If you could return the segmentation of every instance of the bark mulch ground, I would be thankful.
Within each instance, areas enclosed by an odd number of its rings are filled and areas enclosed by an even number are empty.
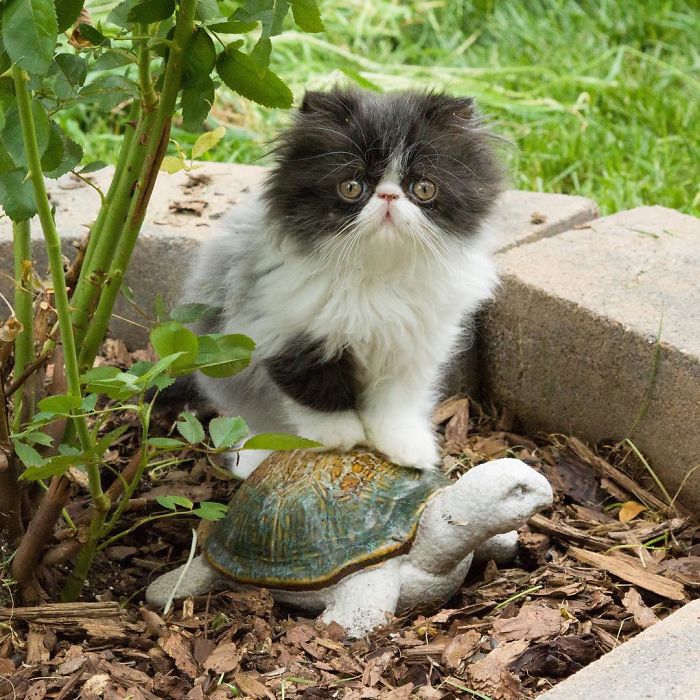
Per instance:
[[[38,574],[47,602],[34,607],[13,606],[8,582],[0,615],[0,698],[104,699],[303,698],[444,699],[470,697],[513,700],[533,698],[700,594],[700,526],[679,506],[670,506],[653,490],[649,472],[629,443],[589,446],[572,436],[518,434],[507,414],[456,396],[439,405],[435,418],[444,437],[444,468],[455,477],[476,463],[505,456],[520,457],[547,476],[556,492],[556,504],[520,530],[520,558],[506,569],[491,563],[472,570],[460,591],[439,612],[396,620],[364,639],[352,640],[336,625],[325,626],[276,606],[266,591],[226,592],[180,602],[167,618],[143,605],[143,592],[150,580],[187,559],[193,526],[205,537],[203,524],[181,518],[156,520],[138,528],[99,554],[82,603],[49,603],[58,599],[65,568],[44,566]],[[160,495],[182,495],[194,501],[228,500],[236,484],[197,456],[183,452],[172,466],[153,471],[129,506],[127,525],[163,511],[154,498]],[[107,457],[118,470],[134,452],[138,438],[134,428]],[[172,413],[158,418],[164,435],[171,427]]]

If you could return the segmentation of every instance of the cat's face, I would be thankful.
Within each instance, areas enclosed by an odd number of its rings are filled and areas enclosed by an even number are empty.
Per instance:
[[[307,249],[343,246],[351,237],[357,247],[378,243],[394,247],[418,242],[430,249],[438,237],[469,237],[476,232],[501,189],[501,170],[490,144],[492,138],[481,129],[470,99],[455,98],[440,94],[400,93],[381,95],[369,92],[336,90],[328,93],[308,92],[292,126],[280,136],[277,148],[278,161],[267,182],[266,198],[271,215],[277,220],[284,235],[292,236]]]

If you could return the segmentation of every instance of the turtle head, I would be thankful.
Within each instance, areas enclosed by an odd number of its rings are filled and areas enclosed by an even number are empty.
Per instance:
[[[546,478],[518,459],[500,459],[474,467],[453,484],[436,493],[429,501],[422,515],[411,556],[421,567],[435,571],[445,571],[455,566],[482,543],[495,535],[518,528],[535,513],[550,504],[553,498],[552,489]]]

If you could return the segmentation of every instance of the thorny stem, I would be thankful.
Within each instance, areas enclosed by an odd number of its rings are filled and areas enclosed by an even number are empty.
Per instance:
[[[119,220],[118,224],[123,230],[91,324],[83,343],[79,360],[82,367],[89,367],[93,362],[108,326],[114,304],[118,294],[145,215],[147,205],[154,186],[160,165],[167,149],[172,115],[180,88],[184,61],[184,50],[193,30],[197,0],[181,0],[166,68],[163,87],[152,124],[147,131],[139,129],[140,138],[135,138],[133,145],[134,152],[129,160],[140,165],[131,172],[138,172],[138,177],[127,192],[128,197],[126,217]],[[154,113],[146,110],[144,105],[144,121]]]
[[[31,363],[34,355],[33,330],[33,297],[31,289],[32,273],[32,258],[30,234],[30,224],[28,220],[13,223],[13,243],[15,290],[14,304],[16,316],[24,328],[15,340],[13,378],[16,381]],[[33,382],[28,381],[23,391],[16,394],[13,400],[14,406],[14,413],[13,422],[16,430],[23,418],[33,414]]]
[[[44,235],[52,279],[56,310],[63,348],[65,374],[68,394],[81,399],[81,392],[76,348],[72,325],[64,271],[60,238],[56,229],[45,186],[31,105],[31,98],[27,83],[29,77],[20,67],[13,66],[13,79],[20,123],[30,176],[34,191],[39,219]],[[109,500],[103,492],[99,467],[96,457],[86,464],[90,492],[96,513],[101,515],[102,523],[109,508]],[[85,416],[74,416],[73,421],[82,449],[87,452],[94,446]]]

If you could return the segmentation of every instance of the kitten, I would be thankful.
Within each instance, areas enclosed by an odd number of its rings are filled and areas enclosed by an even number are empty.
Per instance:
[[[429,470],[439,463],[431,416],[439,374],[461,334],[463,320],[490,296],[498,280],[489,252],[493,242],[483,222],[501,190],[502,172],[471,100],[434,93],[407,92],[381,95],[365,91],[336,89],[328,93],[308,92],[292,124],[276,141],[276,163],[259,195],[236,213],[225,235],[204,245],[189,279],[185,299],[223,308],[221,315],[198,331],[247,334],[258,343],[252,364],[245,372],[230,379],[198,378],[200,389],[224,413],[243,416],[254,432],[283,431],[318,440],[329,448],[348,449],[359,444],[370,445],[398,464]],[[242,451],[235,474],[246,477],[267,453]]]

